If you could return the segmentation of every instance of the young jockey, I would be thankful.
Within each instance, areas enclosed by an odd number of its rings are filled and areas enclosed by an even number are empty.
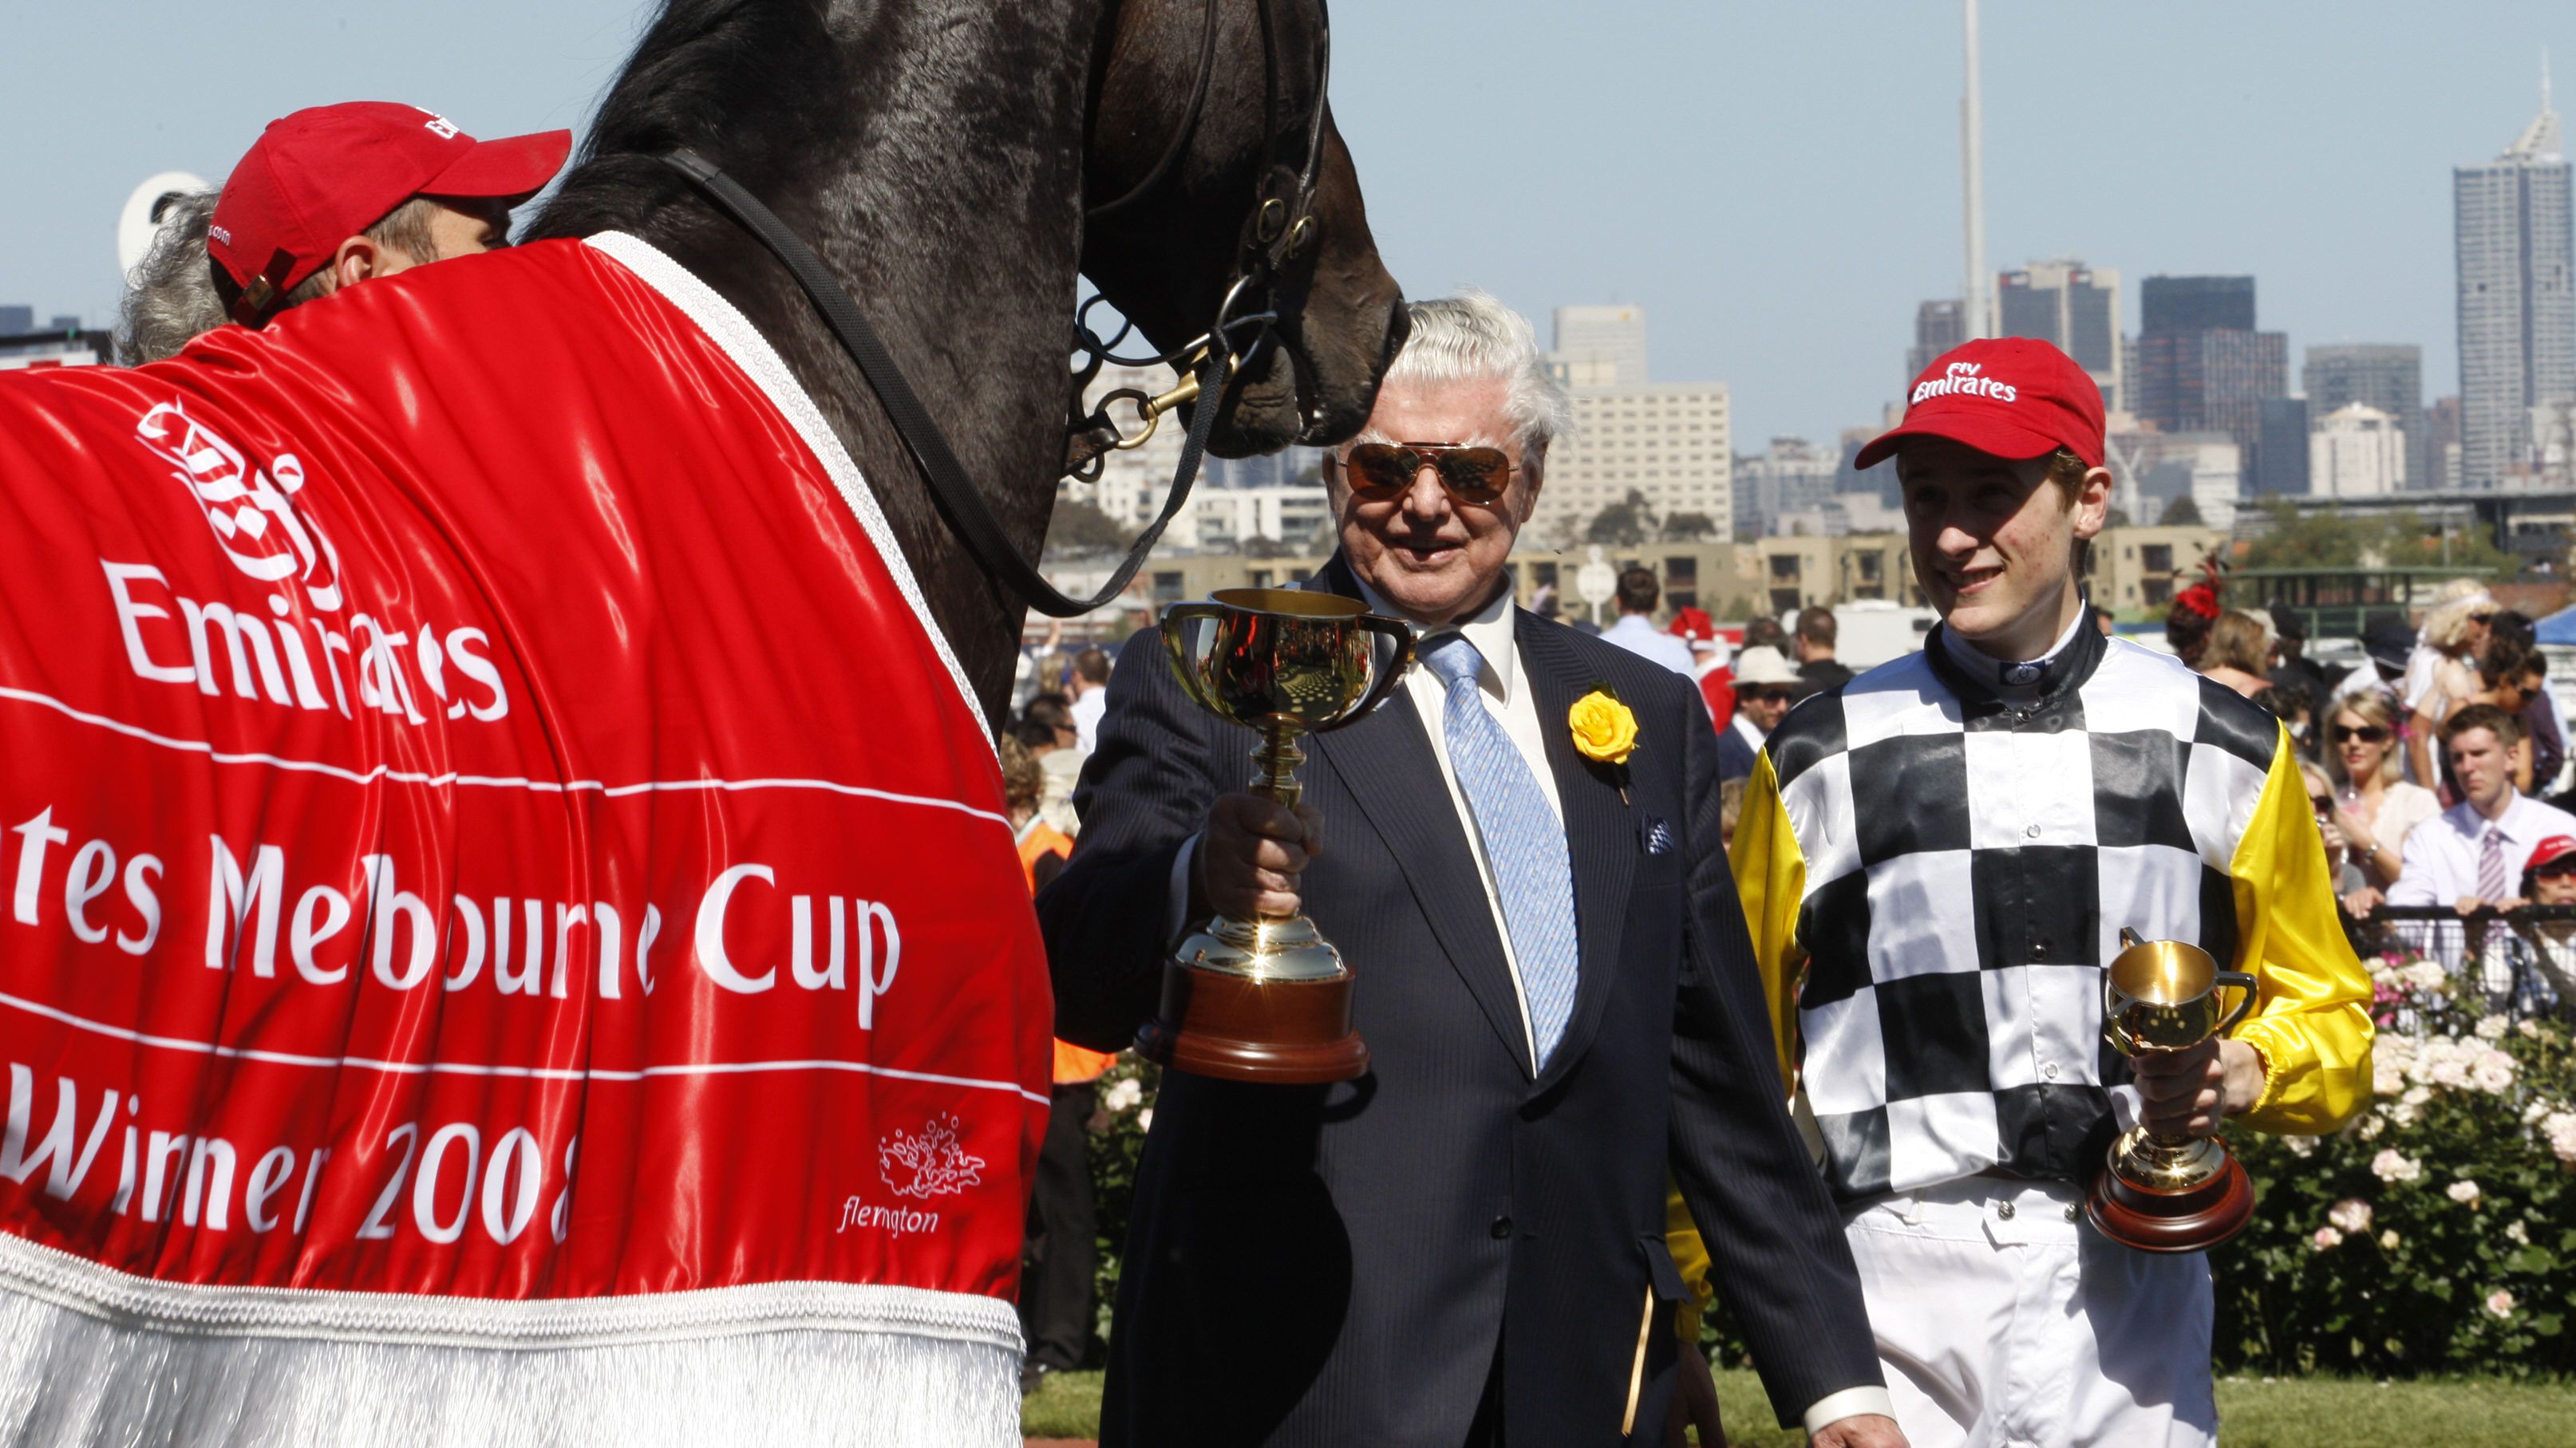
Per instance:
[[[2098,632],[2078,582],[2086,543],[2103,527],[2111,485],[2097,388],[2061,351],[2038,341],[2002,338],[1953,349],[1918,378],[1904,424],[1862,449],[1860,466],[1896,456],[1917,573],[1942,622],[1921,650],[1801,703],[1768,738],[1748,789],[1732,859],[1770,997],[1782,1066],[1813,1112],[1828,1181],[1842,1205],[1899,1422],[1917,1448],[1966,1443],[2203,1444],[2213,1437],[2210,1276],[2203,1255],[2137,1253],[2096,1233],[2080,1205],[2115,1133],[2138,1116],[2152,1129],[2207,1137],[2232,1117],[2251,1130],[2320,1134],[2361,1108],[2369,1079],[2369,983],[2339,931],[2319,837],[2290,744],[2275,720],[2166,657]],[[2145,938],[2190,940],[2259,982],[2252,1013],[2231,1037],[2127,1062],[2103,1045],[2102,975],[2126,926]]]

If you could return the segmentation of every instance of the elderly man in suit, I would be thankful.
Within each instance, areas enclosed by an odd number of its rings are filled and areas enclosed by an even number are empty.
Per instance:
[[[1356,970],[1355,1023],[1375,1053],[1369,1075],[1333,1086],[1250,1085],[1168,1072],[1139,1173],[1111,1346],[1102,1442],[1115,1445],[1605,1445],[1659,1435],[1677,1364],[1670,1309],[1685,1290],[1665,1241],[1667,1168],[1679,1183],[1779,1415],[1829,1445],[1899,1444],[1839,1221],[1784,1109],[1756,972],[1721,845],[1716,742],[1704,707],[1682,675],[1514,607],[1507,558],[1540,488],[1546,444],[1566,415],[1524,321],[1485,295],[1413,304],[1412,328],[1365,429],[1326,468],[1342,548],[1315,581],[1417,629],[1417,669],[1371,718],[1306,742],[1305,809],[1294,812],[1242,792],[1255,736],[1189,705],[1148,632],[1129,642],[1078,800],[1084,848],[1041,900],[1064,1037],[1103,1048],[1125,1043],[1155,1009],[1161,959],[1190,921],[1308,911]],[[1569,714],[1598,690],[1635,717],[1635,750],[1616,766],[1586,757]]]

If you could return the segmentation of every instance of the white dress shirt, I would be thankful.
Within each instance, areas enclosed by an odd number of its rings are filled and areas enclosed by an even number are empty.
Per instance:
[[[1654,628],[1649,618],[1642,614],[1623,614],[1611,627],[1603,631],[1601,638],[1689,677],[1697,677],[1696,663],[1688,644],[1677,636]]]
[[[2401,847],[2402,871],[2385,896],[2389,905],[2452,905],[2462,898],[2480,895],[2479,866],[2485,834],[2491,827],[2500,833],[2508,894],[2518,893],[2523,872],[2534,847],[2549,836],[2576,835],[2576,816],[2518,794],[2499,819],[2491,823],[2466,801],[2409,830]],[[2448,963],[2459,961],[2466,932],[2428,921],[2409,930],[2418,947]],[[2492,975],[2504,932],[2494,931],[2488,943],[2486,967]]]
[[[2482,840],[2491,823],[2464,801],[2407,832],[2401,851],[2403,869],[2386,896],[2391,905],[2450,904],[2477,893]],[[2518,794],[2493,826],[2501,833],[2508,889],[2516,892],[2532,849],[2542,840],[2556,835],[2576,835],[2576,816]]]
[[[1081,754],[1087,756],[1098,748],[1097,731],[1107,706],[1106,686],[1089,686],[1078,699],[1072,701],[1069,711],[1075,724]]]

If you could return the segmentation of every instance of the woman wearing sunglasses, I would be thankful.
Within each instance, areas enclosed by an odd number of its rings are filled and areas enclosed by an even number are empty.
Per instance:
[[[2359,915],[2378,903],[2379,893],[2395,881],[2402,867],[2401,851],[2405,835],[2417,824],[2440,813],[2441,805],[2433,791],[2402,779],[2395,706],[2387,694],[2374,690],[2341,699],[2329,723],[2324,740],[2330,772],[2338,785],[2331,821],[2346,839],[2351,860],[2360,867],[2369,888],[2346,896],[2346,906]]]

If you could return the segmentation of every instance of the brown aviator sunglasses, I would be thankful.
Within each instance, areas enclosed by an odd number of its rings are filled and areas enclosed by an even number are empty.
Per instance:
[[[1489,508],[1503,501],[1513,467],[1506,452],[1493,446],[1431,443],[1371,443],[1353,445],[1346,460],[1338,462],[1353,493],[1374,501],[1402,495],[1425,466],[1432,467],[1444,489],[1456,502]],[[1337,461],[1327,453],[1328,467]]]

